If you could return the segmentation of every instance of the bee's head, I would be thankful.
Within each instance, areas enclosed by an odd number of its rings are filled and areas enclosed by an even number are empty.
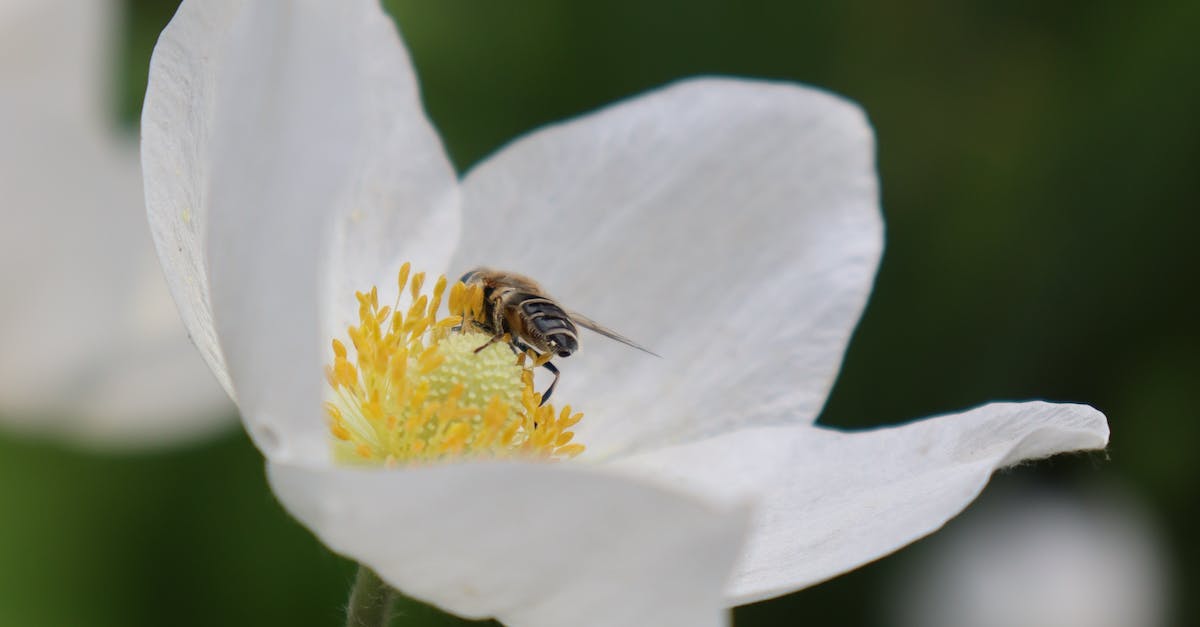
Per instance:
[[[464,284],[469,285],[476,283],[484,285],[483,294],[485,305],[489,302],[493,292],[493,288],[489,286],[485,279],[486,268],[476,268],[465,273],[458,281]]]
[[[469,285],[473,282],[475,282],[479,273],[479,269],[474,269],[465,273],[459,280],[459,282]]]
[[[576,340],[569,335],[559,333],[552,336],[547,342],[547,347],[559,357],[568,357],[579,348]]]

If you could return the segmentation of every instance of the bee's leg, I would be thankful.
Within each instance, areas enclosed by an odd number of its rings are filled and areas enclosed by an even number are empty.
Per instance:
[[[543,405],[548,401],[560,377],[560,370],[550,362],[548,361],[541,365],[555,375],[553,381],[542,396],[539,406]]]
[[[508,341],[509,335],[506,333],[494,335],[489,340],[489,341],[475,349],[473,352],[477,354],[495,343],[503,341]]]
[[[477,321],[470,321],[461,323],[450,328],[450,331],[456,333],[465,333],[468,329],[481,331],[487,333],[493,333],[491,328]]]
[[[542,406],[550,397],[560,377],[560,370],[550,362],[548,361],[541,365],[548,370],[554,375],[554,379],[541,398],[538,406]],[[532,351],[531,347],[519,340],[515,339],[510,341],[510,346],[517,355],[522,353]]]
[[[495,330],[493,331],[495,334],[499,334],[503,333],[507,326],[505,322],[502,310],[498,302],[493,302],[491,305],[491,328]]]

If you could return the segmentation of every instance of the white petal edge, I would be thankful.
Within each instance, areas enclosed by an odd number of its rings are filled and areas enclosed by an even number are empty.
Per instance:
[[[352,291],[393,276],[403,258],[440,267],[450,255],[457,235],[458,211],[454,174],[436,136],[421,111],[412,71],[394,26],[375,0],[333,3],[185,2],[158,43],[148,91],[144,150],[151,221],[181,309],[201,344],[218,376],[226,363],[250,435],[269,458],[327,458],[327,434],[320,411],[323,355],[331,334],[345,323],[345,312],[357,307]]]
[[[564,375],[556,394],[589,413],[578,432],[593,457],[691,439],[741,426],[814,421],[825,401],[851,333],[866,302],[883,246],[871,128],[862,111],[851,102],[815,89],[779,82],[709,78],[680,82],[523,137],[478,165],[464,180],[464,234],[451,268],[455,273],[479,264],[528,273],[564,304],[662,353],[661,361],[584,331],[579,355],[559,362]]]
[[[157,42],[150,63],[148,86],[141,121],[141,154],[147,215],[155,244],[170,289],[191,338],[227,394],[236,399],[214,326],[205,246],[209,217],[211,168],[215,157],[212,153],[213,115],[221,68],[226,62],[227,32],[243,4],[238,0],[215,0],[207,3],[183,2]]]
[[[844,432],[812,426],[766,427],[747,429],[680,446],[645,453],[614,462],[610,467],[718,502],[742,502],[750,498],[756,506],[746,547],[727,592],[731,604],[744,604],[788,593],[824,581],[888,554],[938,529],[975,499],[995,470],[1024,461],[1070,451],[1100,449],[1107,444],[1109,431],[1104,415],[1089,406],[1039,402],[995,403],[957,414],[940,416],[899,426],[859,432]]]
[[[290,512],[335,551],[367,565],[402,592],[468,618],[495,617],[509,627],[613,627],[642,624],[664,627],[715,627],[729,623],[722,590],[740,545],[746,519],[744,508],[717,508],[668,491],[576,466],[491,462],[393,470],[301,467],[271,462],[268,472],[272,488]]]

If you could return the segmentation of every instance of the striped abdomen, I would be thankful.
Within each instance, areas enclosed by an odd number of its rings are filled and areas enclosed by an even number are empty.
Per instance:
[[[517,293],[508,297],[505,309],[510,313],[508,323],[521,337],[540,351],[553,353],[560,357],[567,357],[578,349],[578,329],[564,310],[550,299],[538,295],[526,293]]]

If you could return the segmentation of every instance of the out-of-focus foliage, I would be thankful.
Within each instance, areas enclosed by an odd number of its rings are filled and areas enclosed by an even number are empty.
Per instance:
[[[1200,439],[1200,418],[1189,400],[1200,376],[1197,281],[1200,180],[1194,173],[1200,160],[1200,53],[1192,42],[1200,26],[1200,4],[1192,2],[1126,3],[873,2],[805,3],[688,1],[572,3],[545,0],[509,3],[389,1],[411,48],[431,115],[462,170],[521,132],[683,76],[712,73],[781,78],[823,86],[862,103],[876,126],[888,245],[876,289],[822,422],[845,427],[872,426],[997,399],[1046,398],[1090,403],[1108,414],[1113,433],[1110,454],[1061,459],[1010,473],[1071,488],[1102,477],[1122,482],[1146,501],[1165,531],[1164,543],[1177,562],[1178,590],[1200,589],[1200,545],[1190,527],[1200,514],[1200,461],[1191,449]],[[335,625],[354,568],[328,553],[280,510],[265,486],[260,459],[243,435],[182,453],[134,457],[89,456],[0,436],[0,625]],[[915,565],[916,548],[816,588],[737,611],[738,626],[808,623],[884,625],[872,597]],[[175,7],[171,1],[131,0],[121,54],[122,85],[113,112],[134,128],[152,42]],[[1198,601],[1179,594],[1178,625],[1200,621]],[[413,607],[405,625],[454,623]]]

